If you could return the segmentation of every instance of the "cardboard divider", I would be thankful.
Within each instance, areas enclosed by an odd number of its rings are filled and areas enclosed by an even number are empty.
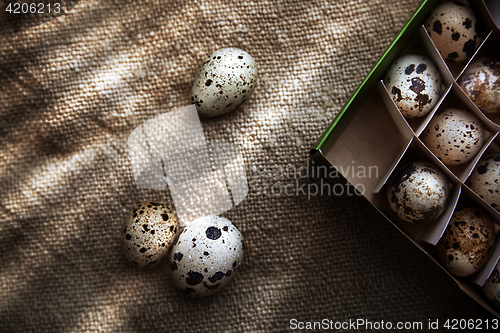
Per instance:
[[[387,196],[389,181],[386,182],[378,194],[378,201],[382,204],[379,208],[386,216],[390,216],[391,219],[400,229],[409,231],[408,235],[414,241],[418,243],[426,242],[430,243],[427,238],[437,238],[436,243],[444,231],[453,212],[457,201],[460,195],[461,187],[461,183],[456,179],[450,178],[447,170],[435,164],[433,158],[418,139],[414,138],[411,142],[409,147],[405,153],[398,162],[395,170],[408,163],[422,161],[436,166],[448,179],[450,186],[450,196],[445,211],[434,221],[425,224],[408,222],[401,219],[392,211]]]
[[[380,183],[380,175],[385,178],[391,173],[395,163],[404,152],[414,135],[408,129],[401,131],[397,124],[387,111],[381,96],[377,91],[373,91],[362,106],[349,122],[349,128],[356,128],[356,131],[344,130],[338,137],[325,157],[338,170],[350,170],[354,167],[377,171],[375,176],[361,177],[355,172],[344,172],[344,177],[353,185],[358,185],[364,189],[363,193],[370,201]],[[362,133],[361,138],[358,133]]]
[[[453,184],[457,185],[461,185],[461,180],[443,163],[435,156],[420,138],[414,138],[415,145],[421,152],[425,157],[427,159],[434,165],[442,171],[449,179]]]
[[[480,45],[471,58],[467,61],[466,65],[463,70],[456,78],[457,81],[463,74],[463,73],[468,66],[473,62],[492,53],[492,51],[491,47],[495,45],[495,41],[493,39],[494,31],[492,30],[487,33],[487,34],[483,40]]]
[[[437,49],[427,30],[424,25],[421,25],[418,34],[421,40],[420,47],[422,50],[422,45],[424,50],[428,53],[430,58],[436,66],[440,72],[442,76],[443,82],[446,86],[450,86],[454,80],[454,74],[451,72],[449,67]]]
[[[466,62],[462,62],[446,61],[439,52],[427,29],[426,29],[424,25],[422,27],[425,32],[421,32],[421,34],[426,36],[427,40],[423,38],[425,40],[424,44],[427,49],[431,47],[437,51],[439,58],[433,58],[433,61],[440,66],[444,66],[443,71],[447,71],[452,77],[454,79],[458,78],[467,66],[471,60],[474,56],[482,47],[485,41],[486,37],[490,35],[492,31],[490,30],[487,31],[485,36],[480,36],[482,40],[478,47],[471,58]]]
[[[415,118],[405,118],[407,123],[415,133],[420,133],[424,128],[446,95],[449,87],[453,84],[454,79],[440,55],[438,51],[434,47],[423,25],[422,25],[413,39],[398,55],[398,58],[411,54],[419,55],[427,58],[431,60],[438,70],[441,76],[443,82],[441,88],[440,98],[431,111],[426,116]],[[385,89],[384,93],[389,95],[391,99],[386,101],[386,104],[389,109],[392,109],[391,104],[394,104],[397,110],[399,111],[393,100],[382,79],[382,84]]]
[[[477,106],[464,92],[457,82],[454,82],[451,89],[450,93],[452,97],[456,97],[459,99],[454,99],[454,103],[451,104],[456,106],[454,107],[460,108],[459,105],[462,105],[462,109],[464,109],[473,112],[475,116],[479,118],[483,124],[486,130],[492,133],[500,131],[500,125],[490,119],[492,115],[487,114],[482,112]],[[497,116],[496,119],[500,120],[500,116]]]
[[[460,180],[465,183],[466,180],[470,175],[481,158],[494,140],[498,137],[499,133],[498,132],[493,134],[492,134],[487,141],[486,141],[481,149],[474,158],[467,166],[459,176]]]
[[[483,154],[484,155],[495,153],[500,153],[500,137],[498,134],[493,141],[490,144],[487,149]]]
[[[434,113],[434,118],[440,110],[444,110],[449,108],[462,109],[475,115],[479,120],[483,126],[484,130],[484,140],[481,148],[476,155],[466,162],[458,165],[446,165],[436,157],[437,163],[444,165],[455,177],[462,181],[465,180],[473,169],[482,153],[487,148],[489,144],[494,138],[498,132],[497,126],[490,121],[473,105],[465,105],[461,101],[463,100],[459,95],[463,93],[456,83],[454,83],[451,89],[435,114]],[[420,133],[419,138],[423,142],[422,137],[423,139],[424,133],[428,130],[429,123],[427,127]]]
[[[384,186],[380,192],[372,195],[372,202],[381,213],[387,218],[408,238],[414,243],[422,249],[426,246],[426,243],[421,240],[426,231],[428,227],[428,224],[411,223],[400,219],[394,212],[391,208],[387,196],[387,188]]]
[[[483,151],[476,164],[480,162],[482,158],[487,156],[491,154],[500,154],[500,133],[497,133],[497,134],[490,143],[485,151]],[[468,179],[471,175],[474,170],[473,168],[470,174],[469,174],[467,178],[464,182],[464,186],[472,193],[474,194],[481,203],[482,206],[488,206],[488,210],[489,209],[491,208],[492,214],[500,216],[500,212],[490,205],[476,193],[471,189],[468,183]],[[475,165],[474,168],[476,167]]]
[[[374,193],[379,193],[394,171],[394,170],[399,163],[401,159],[404,155],[410,146],[413,140],[410,140],[407,145],[407,146],[403,148],[399,154],[398,154],[393,163],[390,167],[388,167],[386,171],[382,176],[380,179],[379,183],[377,184],[373,190]]]
[[[457,176],[458,175],[454,172],[439,159],[438,159],[425,143],[419,137],[418,140],[420,141],[421,145],[426,152],[426,154],[433,162],[433,164],[444,170],[448,177],[449,177],[455,181],[453,182],[460,183],[461,183],[461,179]]]
[[[392,118],[394,122],[404,136],[410,139],[414,136],[414,132],[406,117],[404,117],[395,103],[390,94],[387,90],[387,88],[382,80],[380,80],[377,86],[379,92],[384,103],[387,108],[387,110]]]
[[[487,39],[484,43],[484,47],[480,49],[469,63],[468,66],[482,59],[487,58],[496,59],[500,62],[500,53],[494,39],[492,38],[493,32],[491,32]],[[459,85],[460,79],[463,75],[462,72],[460,76],[457,80],[457,85],[460,90],[460,96],[464,103],[480,111],[489,122],[499,130],[500,130],[500,113],[491,113],[483,112],[469,97],[463,90]],[[465,67],[464,73],[466,69]]]
[[[500,243],[499,239],[500,221],[500,214],[490,206],[481,201],[479,197],[466,186],[462,186],[462,190],[457,205],[464,206],[474,205],[478,206],[484,210],[494,222],[495,234],[496,232],[494,249],[488,260],[484,266],[471,276],[463,278],[464,279],[480,286],[482,286],[486,281],[494,268],[497,261],[500,255]]]
[[[381,94],[387,108],[396,123],[400,124],[401,130],[405,131],[404,126],[410,129],[412,134],[418,136],[425,128],[436,111],[439,107],[451,88],[451,86],[446,88],[442,88],[441,97],[431,111],[427,115],[417,118],[408,118],[404,117],[395,103],[392,97],[382,79],[378,84],[378,88]]]
[[[481,287],[475,284],[467,283],[467,281],[463,282],[460,280],[453,277],[453,278],[457,283],[461,290],[470,296],[487,310],[489,311],[498,318],[500,318],[500,312],[494,308],[489,301],[484,295],[481,289]],[[487,330],[483,331],[487,333]]]
[[[462,184],[459,178],[456,177],[444,164],[439,161],[436,157],[420,139],[415,138],[414,143],[415,148],[418,149],[425,158],[427,160],[441,170],[446,176],[450,182],[451,188],[451,195],[449,199],[447,208],[437,220],[428,224],[425,233],[421,235],[420,240],[427,243],[434,245],[438,242],[444,232],[453,213],[461,193]]]
[[[481,199],[479,196],[468,187],[463,185],[462,189],[462,193],[461,197],[468,198],[465,200],[480,207],[486,211],[494,220],[497,225],[496,228],[500,230],[500,213]]]
[[[446,229],[453,213],[459,200],[461,193],[462,187],[461,185],[457,185],[452,188],[451,196],[449,200],[448,205],[446,209],[440,217],[435,221],[429,224],[424,234],[422,235],[421,240],[432,245],[436,245]]]
[[[483,39],[471,58],[467,60],[466,65],[462,70],[456,77],[455,75],[456,81],[461,76],[466,69],[474,60],[474,59],[478,59],[480,53],[485,51],[484,50],[488,48],[484,46],[486,42],[492,38],[490,37],[494,34],[493,30],[489,30],[491,31],[487,31],[485,36],[483,36]]]

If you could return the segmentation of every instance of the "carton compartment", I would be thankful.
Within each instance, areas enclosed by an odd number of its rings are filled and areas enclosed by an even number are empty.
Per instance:
[[[434,47],[424,27],[421,26],[417,34],[398,55],[397,58],[407,55],[414,54],[425,57],[432,61],[440,73],[442,80],[441,93],[440,98],[430,112],[426,116],[415,118],[407,118],[402,115],[392,98],[392,94],[388,90],[384,82],[385,76],[380,82],[382,86],[381,94],[391,97],[388,99],[383,96],[383,97],[387,107],[391,113],[395,111],[399,117],[403,117],[408,126],[414,131],[412,132],[419,134],[425,127],[446,94],[449,88],[454,83],[454,78],[443,61],[438,52]]]
[[[427,115],[417,118],[406,118],[400,111],[398,107],[395,103],[383,80],[381,80],[378,85],[378,89],[381,94],[385,104],[389,112],[395,121],[395,122],[399,124],[399,127],[406,127],[411,129],[413,135],[419,136],[423,131],[446,96],[451,87],[441,87],[441,96],[434,107]]]
[[[482,46],[468,64],[468,67],[476,62],[486,58],[500,60],[500,52],[497,51],[498,47],[494,36],[499,34],[495,32],[491,32],[487,39]],[[496,113],[492,113],[484,112],[476,105],[462,89],[459,84],[461,79],[463,76],[466,69],[465,67],[464,70],[461,74],[457,79],[457,85],[460,90],[459,95],[463,102],[471,107],[476,109],[480,111],[484,116],[490,122],[498,129],[500,124],[500,112]]]
[[[485,41],[491,34],[493,30],[487,30],[485,26],[484,21],[482,21],[480,16],[482,11],[480,10],[472,2],[471,6],[478,17],[478,23],[482,25],[484,30],[483,35],[479,36],[480,42],[478,47],[474,53],[471,58],[466,61],[460,62],[450,61],[443,58],[431,37],[429,32],[427,28],[423,24],[423,29],[425,30],[425,34],[433,48],[438,52],[440,60],[436,59],[434,61],[443,63],[447,67],[447,71],[451,74],[453,78],[458,78],[463,71],[470,62],[479,51],[482,47]],[[426,47],[431,47],[427,43],[426,41]],[[444,3],[449,1],[441,1]]]
[[[493,251],[484,266],[471,276],[467,277],[456,277],[458,278],[481,286],[485,283],[495,266],[500,256],[500,244],[499,240],[500,236],[499,232],[500,228],[500,215],[493,209],[484,205],[476,194],[469,189],[463,186],[459,199],[455,207],[462,206],[478,206],[484,210],[494,222],[495,232],[495,243]],[[444,232],[452,216],[450,218],[442,231],[440,238]],[[435,248],[432,248],[431,252],[435,257]],[[437,245],[437,241],[433,244],[433,245]]]
[[[395,170],[409,163],[421,161],[434,165],[446,176],[450,185],[450,196],[445,211],[434,221],[427,223],[411,223],[403,220],[397,216],[390,207],[389,200],[387,195],[391,177],[384,185],[380,192],[375,195],[373,202],[382,213],[387,217],[402,231],[413,241],[421,246],[426,246],[426,243],[430,243],[429,239],[433,239],[435,245],[444,231],[453,212],[456,204],[460,195],[461,185],[457,180],[448,176],[446,170],[441,166],[435,164],[433,156],[429,153],[421,142],[415,138],[412,141],[409,147],[395,168]]]
[[[441,160],[436,157],[435,156],[436,162],[446,167],[452,175],[462,181],[463,181],[467,178],[477,162],[483,151],[485,150],[496,135],[498,131],[497,127],[492,123],[473,105],[467,105],[462,102],[462,98],[458,95],[461,91],[455,83],[448,93],[436,112],[438,114],[442,111],[451,108],[464,110],[475,115],[481,123],[484,129],[484,140],[480,150],[466,162],[461,164],[455,165],[444,164]],[[435,131],[428,123],[427,126],[420,134],[419,138],[425,143],[425,134],[429,133],[431,134]],[[435,117],[436,113],[432,116]]]
[[[377,192],[381,182],[384,183],[399,159],[407,149],[413,135],[410,129],[396,122],[387,111],[381,96],[377,91],[373,91],[349,123],[349,127],[356,128],[356,131],[346,130],[341,133],[326,156],[332,165],[343,174],[345,178],[370,200],[373,193]]]
[[[482,206],[487,208],[484,209],[491,210],[493,215],[498,215],[500,212],[495,209],[500,209],[500,206],[496,208],[487,203],[480,195],[474,192],[471,188],[470,184],[470,180],[472,172],[476,172],[477,164],[482,161],[482,159],[492,154],[500,154],[500,139],[497,132],[497,135],[487,148],[482,154],[479,158],[475,166],[464,183],[464,187],[467,187],[467,191],[468,191],[477,197],[478,203]]]

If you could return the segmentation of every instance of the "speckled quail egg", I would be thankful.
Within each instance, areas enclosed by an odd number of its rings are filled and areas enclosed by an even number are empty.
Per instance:
[[[433,10],[430,16],[425,23],[425,27],[437,48],[445,60],[458,62],[466,60],[472,56],[480,43],[481,30],[476,17],[473,11],[469,6],[453,2],[446,2]]]
[[[493,250],[495,241],[495,231],[493,222],[486,212],[478,207],[466,206],[460,206],[455,210],[443,235],[436,245],[436,250],[438,259],[446,269],[454,275],[463,277],[472,275],[482,267],[488,260]]]
[[[490,276],[483,286],[483,292],[488,299],[495,308],[500,312],[500,260],[494,269],[490,275]]]
[[[168,252],[174,241],[176,235],[179,230],[179,223],[177,218],[166,205],[154,202],[144,202],[135,207],[127,216],[122,232],[122,242],[124,253],[127,259],[138,267],[146,267],[153,266],[167,256]]]
[[[384,82],[392,98],[404,116],[410,118],[420,117],[428,113],[438,101],[441,90],[442,79],[440,74],[432,62],[428,59],[422,56],[412,54],[404,56],[398,59],[391,65],[386,74]]]
[[[489,154],[489,155],[481,157],[466,183],[469,187],[485,201],[493,207],[498,210],[500,209],[500,154]]]
[[[484,141],[484,133],[483,126],[478,118],[470,112],[463,110],[453,108],[449,108],[437,112],[424,131],[422,135],[422,140],[437,157],[446,165],[458,165],[469,161],[478,153],[482,146]]]
[[[449,183],[444,174],[431,164],[424,162],[413,162],[402,166],[397,169],[391,178],[387,190],[387,196],[392,210],[402,219],[408,222],[420,223],[424,223],[432,221],[439,217],[445,209],[448,203],[450,194],[450,188]]]
[[[257,66],[253,58],[246,52],[240,49],[234,48],[224,48],[214,52],[206,59],[197,73],[192,88],[192,103],[195,104],[199,114],[208,117],[214,117],[231,111],[235,109],[252,94],[256,86],[258,74]]]
[[[198,297],[208,296],[224,288],[234,277],[243,260],[243,242],[242,235],[233,223],[226,218],[215,216],[204,216],[193,221],[185,227],[174,244],[170,257],[170,268],[175,285],[186,292],[191,296]]]
[[[500,61],[488,58],[484,58],[473,62],[468,66],[460,78],[458,82],[462,89],[477,106],[482,111],[486,113],[496,113],[500,112]]]

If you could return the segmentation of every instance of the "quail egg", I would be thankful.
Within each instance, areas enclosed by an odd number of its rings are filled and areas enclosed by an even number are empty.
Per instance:
[[[500,312],[500,260],[494,269],[490,275],[490,276],[483,286],[483,292],[495,308]]]
[[[495,233],[494,224],[490,217],[481,209],[477,207],[468,206],[464,207],[458,207],[453,214],[443,235],[436,246],[437,256],[439,260],[448,271],[457,276],[463,277],[472,275],[482,267],[488,260],[493,250],[495,241]]]
[[[450,61],[460,62],[470,58],[474,53],[480,43],[481,30],[476,17],[472,9],[466,5],[453,2],[446,2],[434,9],[425,23],[425,26],[431,38],[444,59]]]
[[[470,161],[479,151],[483,145],[484,137],[484,132],[482,124],[476,116],[467,111],[453,108],[449,108],[437,112],[424,131],[422,135],[422,140],[435,155],[446,165],[458,165]]]
[[[242,235],[233,223],[226,218],[215,216],[206,216],[197,219],[188,224],[179,235],[173,246],[170,256],[170,269],[175,285],[186,292],[189,296],[200,297],[211,295],[225,287],[234,277],[243,260],[243,242]]]
[[[500,209],[500,154],[491,154],[481,157],[466,183],[468,186],[486,202],[496,209]]]
[[[412,54],[404,56],[398,59],[391,65],[386,74],[384,82],[392,98],[404,116],[410,118],[420,117],[428,113],[438,101],[441,90],[442,79],[440,74],[432,62],[428,59],[422,56]]]
[[[214,117],[231,111],[235,109],[252,94],[256,86],[258,74],[257,66],[253,58],[246,52],[240,49],[234,48],[223,48],[212,53],[203,63],[196,75],[192,88],[192,102],[196,107],[199,113],[206,117]]]
[[[460,78],[458,82],[462,89],[477,106],[482,111],[486,113],[496,113],[500,112],[500,63],[499,61],[487,58],[484,58],[473,62],[468,66]]]
[[[450,193],[450,187],[447,179],[444,174],[431,164],[424,162],[412,162],[397,169],[390,180],[387,190],[387,196],[392,210],[402,219],[408,222],[423,223],[429,222],[434,220],[442,214],[448,204]]]
[[[153,266],[162,260],[167,255],[168,251],[172,245],[179,228],[179,224],[177,218],[166,205],[154,202],[144,202],[135,207],[127,216],[122,232],[122,243],[125,256],[130,262],[139,267]]]

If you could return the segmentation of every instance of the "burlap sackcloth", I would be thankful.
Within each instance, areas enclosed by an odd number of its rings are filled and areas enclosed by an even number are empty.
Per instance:
[[[358,320],[422,322],[426,332],[429,319],[468,318],[494,318],[456,286],[449,277],[379,214],[364,198],[345,193],[312,195],[307,184],[344,184],[341,179],[308,175],[283,175],[279,170],[306,167],[310,149],[418,6],[421,1],[359,1],[122,1],[82,0],[67,14],[44,24],[17,31],[3,22],[0,53],[0,332],[280,332],[290,330],[293,322]],[[168,190],[144,190],[135,185],[128,156],[127,137],[134,128],[152,117],[190,104],[190,89],[196,71],[204,58],[217,49],[232,46],[248,51],[258,63],[260,76],[255,93],[236,111],[213,119],[201,119],[206,139],[233,142],[241,146],[249,183],[248,198],[223,215],[233,221],[243,233],[246,243],[245,262],[231,284],[217,295],[202,299],[189,299],[172,284],[166,264],[144,271],[130,265],[121,253],[119,232],[126,212],[141,201],[156,200],[174,206]],[[287,184],[288,193],[278,191]]]

